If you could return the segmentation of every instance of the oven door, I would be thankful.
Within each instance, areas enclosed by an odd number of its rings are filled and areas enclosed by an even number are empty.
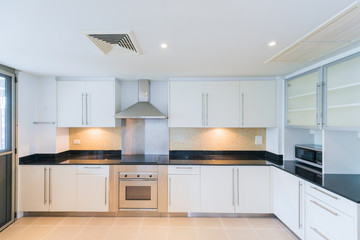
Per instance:
[[[157,209],[157,180],[142,180],[138,179],[130,180],[131,179],[123,180],[119,179],[119,197],[118,195],[119,202],[119,209]]]

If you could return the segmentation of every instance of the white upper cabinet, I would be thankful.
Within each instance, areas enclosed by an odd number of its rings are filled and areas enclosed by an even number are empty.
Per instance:
[[[325,122],[327,127],[333,127],[360,128],[360,77],[360,70],[359,66],[360,62],[360,56],[358,55],[355,57],[351,57],[329,65],[325,67],[326,93],[326,118]]]
[[[206,102],[205,111],[206,114],[205,119],[205,127],[239,127],[239,115],[240,111],[238,110],[240,105],[239,98],[239,81],[210,81],[205,83],[205,104]]]
[[[169,127],[204,127],[204,109],[205,105],[204,98],[204,82],[200,81],[176,81],[170,82],[169,93]]]
[[[170,81],[169,102],[169,127],[190,127],[194,128],[205,127],[213,128],[220,127],[276,127],[276,81],[194,81]]]
[[[57,89],[58,95],[58,115],[58,127],[116,127],[120,122],[114,118],[115,114],[120,111],[120,86],[118,81],[106,79],[106,80],[87,81],[65,80],[58,81]]]
[[[321,86],[320,70],[318,69],[286,80],[286,91],[287,95],[286,104],[286,126],[293,126],[310,128],[314,128],[321,127]]]
[[[276,127],[276,81],[240,81],[241,105],[241,127]]]

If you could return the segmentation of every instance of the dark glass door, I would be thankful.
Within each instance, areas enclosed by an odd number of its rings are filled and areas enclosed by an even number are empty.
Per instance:
[[[15,167],[14,160],[14,146],[13,142],[14,128],[14,117],[13,96],[14,98],[13,89],[14,76],[0,71],[0,231],[10,224],[14,221],[14,171]]]

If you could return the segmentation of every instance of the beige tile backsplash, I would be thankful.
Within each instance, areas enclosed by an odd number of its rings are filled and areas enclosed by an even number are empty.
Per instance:
[[[170,128],[170,144],[169,149],[172,150],[251,150],[266,150],[266,128]],[[255,145],[255,136],[262,136],[262,145]]]
[[[69,146],[70,150],[122,150],[121,137],[121,127],[117,127],[115,128],[69,128]],[[75,139],[80,140],[80,145],[75,145],[73,142]]]

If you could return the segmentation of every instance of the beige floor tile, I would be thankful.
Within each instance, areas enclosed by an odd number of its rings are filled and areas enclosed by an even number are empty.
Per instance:
[[[51,231],[55,229],[55,226],[35,226],[33,225],[26,228],[26,229],[19,234],[18,234],[11,240],[38,240],[43,238]]]
[[[232,228],[230,229],[226,229],[227,232],[229,236],[230,240],[262,240],[255,230],[251,229],[240,229]]]
[[[199,239],[202,240],[225,240],[229,239],[225,230],[220,228],[201,228],[197,230],[199,231]]]
[[[195,218],[196,223],[197,227],[217,228],[222,228],[223,226],[220,218]]]
[[[274,218],[248,218],[248,220],[252,226],[256,229],[284,229],[283,225],[282,225],[278,219]]]
[[[85,225],[93,218],[91,217],[68,217],[65,219],[59,224],[62,225],[68,225],[75,226],[73,225],[80,226]]]
[[[118,217],[115,222],[114,225],[115,226],[132,226],[139,227],[142,223],[144,218],[142,217]]]
[[[288,229],[284,229],[285,232],[289,235],[292,240],[298,240],[301,238],[299,238]]]
[[[60,223],[66,219],[65,217],[42,217],[33,223],[31,224],[34,225],[38,225],[36,226],[43,225],[50,225],[52,226],[60,224]]]
[[[292,240],[290,236],[283,230],[267,229],[259,229],[255,231],[265,240]]]
[[[28,226],[20,226],[22,225],[16,226],[12,225],[8,227],[0,233],[0,240],[9,240],[13,238],[17,235],[24,231]]]
[[[193,218],[179,217],[169,218],[169,226],[172,227],[195,227],[196,225],[195,219]]]
[[[102,240],[106,238],[110,232],[111,227],[109,226],[91,226],[87,225],[79,232],[75,238],[77,240]]]
[[[138,236],[137,240],[167,240],[168,238],[169,232],[169,228],[167,227],[141,227]]]
[[[90,219],[91,220],[87,223],[88,227],[89,225],[94,226],[112,226],[117,220],[117,218],[115,217],[94,217]]]
[[[169,225],[169,218],[165,217],[146,217],[143,219],[142,226],[147,227],[151,226],[154,227],[168,227]]]
[[[109,234],[106,239],[107,240],[136,240],[138,235],[139,229],[138,227],[134,227],[130,226],[126,227],[121,227],[113,226]]]
[[[48,234],[46,236],[44,239],[45,240],[67,240],[74,239],[77,235],[82,230],[83,226],[58,226]]]
[[[249,222],[246,218],[222,218],[221,220],[226,228],[237,228],[248,229],[252,228],[252,227]]]
[[[39,217],[23,217],[13,223],[12,225],[16,226],[17,225],[30,225],[39,220],[41,218]]]
[[[198,228],[180,228],[176,227],[172,228],[170,226],[169,234],[169,238],[167,239],[174,240],[197,240],[199,239],[199,235],[197,229]]]

